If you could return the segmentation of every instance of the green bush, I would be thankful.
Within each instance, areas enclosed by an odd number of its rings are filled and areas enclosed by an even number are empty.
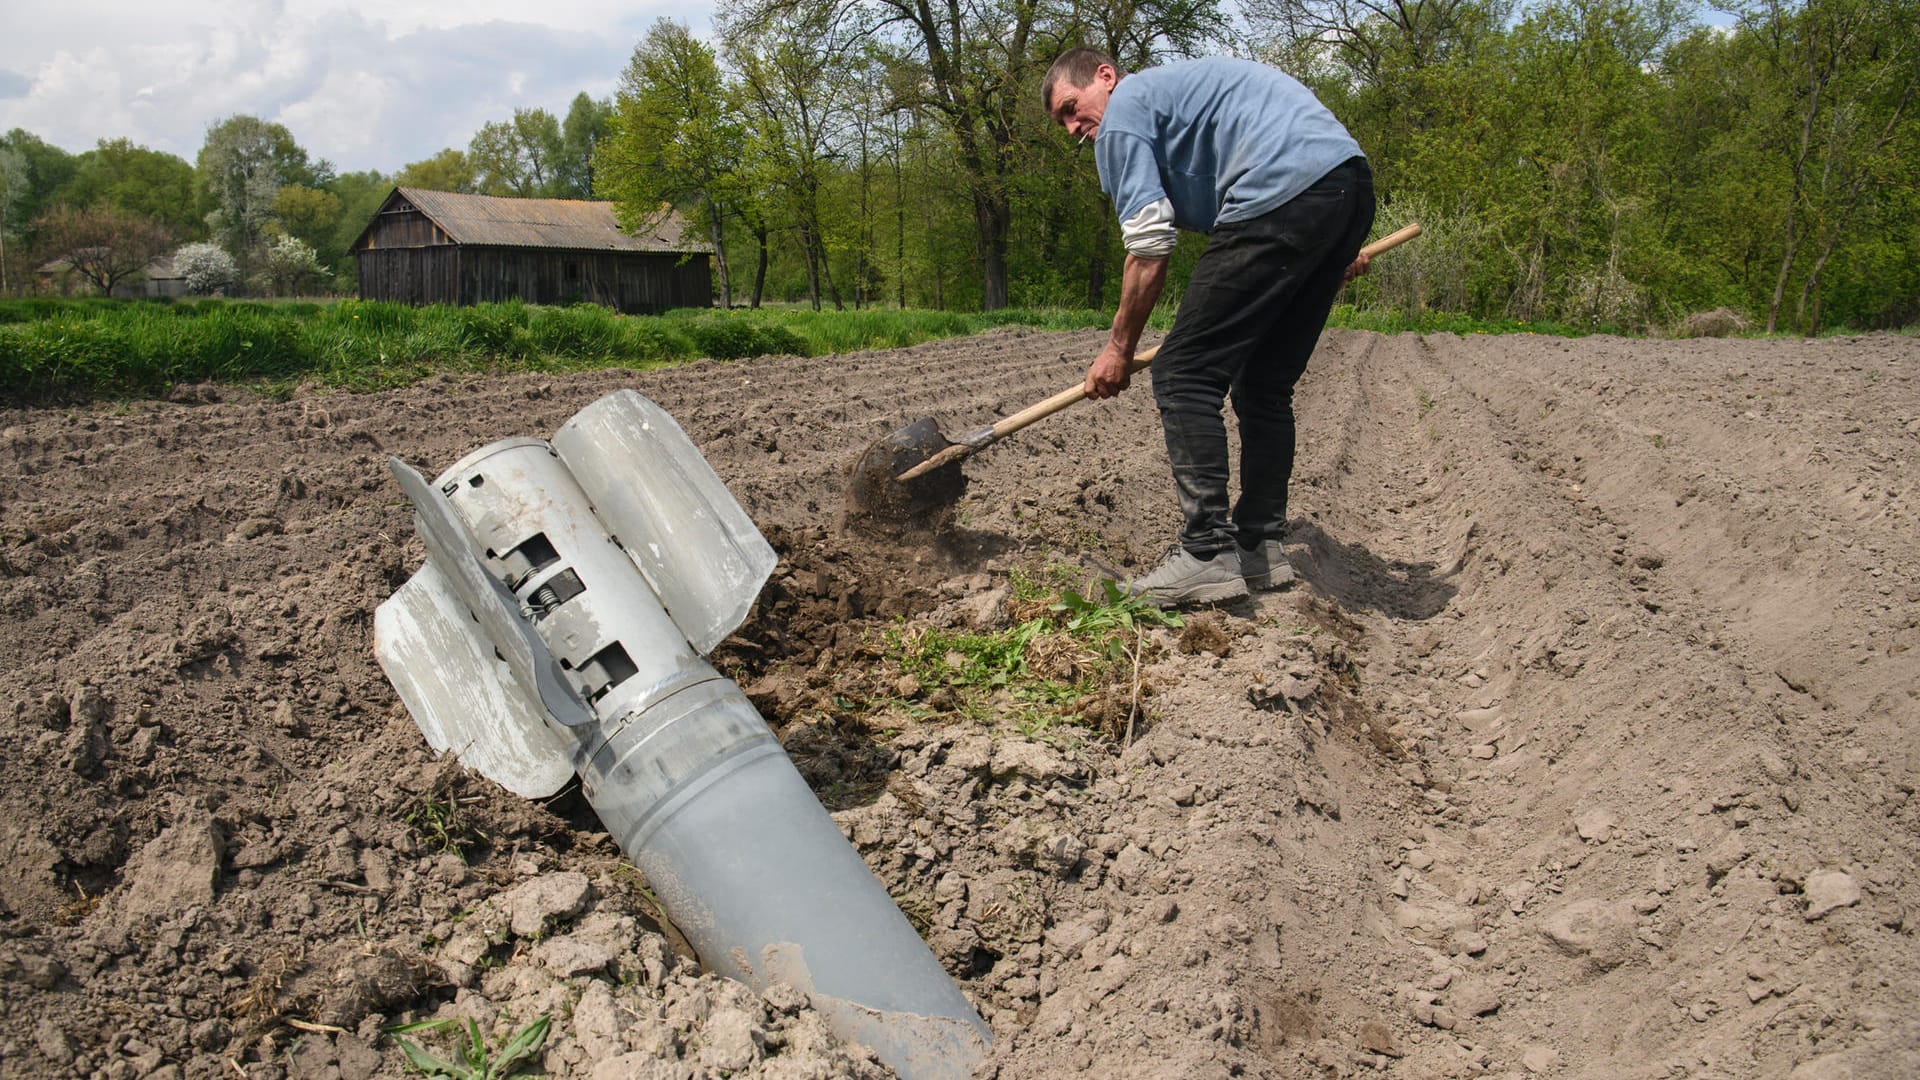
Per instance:
[[[331,314],[334,318],[355,324],[355,328],[362,331],[388,331],[398,329],[412,321],[414,309],[406,305],[388,302],[353,300],[347,300],[334,305]]]
[[[0,353],[8,365],[0,374],[9,390],[29,396],[65,393],[100,376],[112,381],[121,375],[121,366],[129,351],[124,336],[94,320],[75,319],[68,317],[10,327],[5,332],[15,346]]]
[[[633,318],[626,321],[624,341],[625,362],[638,366],[651,366],[691,358],[699,354],[692,341],[666,320],[655,318]]]
[[[76,320],[97,318],[104,313],[115,311],[143,301],[136,301],[98,297],[34,297],[0,300],[0,324],[24,323],[58,319]]]
[[[697,354],[724,360],[742,359],[768,355],[809,355],[807,342],[798,334],[786,327],[763,321],[722,315],[688,321],[682,328]]]
[[[623,334],[617,321],[620,317],[606,308],[590,304],[578,304],[562,308],[540,308],[532,317],[528,328],[531,344],[540,352],[575,360],[604,362],[620,358]]]
[[[517,301],[506,303],[491,303],[462,308],[440,308],[426,309],[457,320],[461,327],[464,346],[471,353],[516,358],[525,356],[531,348],[527,331],[530,321],[528,307]]]
[[[312,355],[299,318],[257,305],[234,306],[215,317],[203,316],[192,322],[150,320],[137,327],[136,336],[143,350],[142,365],[160,382],[217,380],[226,381],[289,375],[311,367]]]

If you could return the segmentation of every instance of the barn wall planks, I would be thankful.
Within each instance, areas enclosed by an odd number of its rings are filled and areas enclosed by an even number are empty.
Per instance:
[[[541,304],[596,303],[630,314],[658,312],[672,307],[709,307],[712,301],[709,256],[702,254],[575,252],[445,245],[430,247],[377,247],[358,253],[360,295],[363,299],[392,301],[418,305],[438,303],[462,305],[515,299]]]
[[[707,306],[712,302],[707,255],[701,254],[685,257],[666,253],[584,252],[514,248],[469,248],[461,248],[457,302],[467,304],[520,298],[532,303],[553,304],[593,302],[627,313],[653,313],[672,307]]]
[[[539,304],[597,303],[630,314],[652,313],[675,307],[704,307],[713,304],[709,255],[704,252],[599,250],[531,246],[522,240],[509,243],[462,242],[396,191],[354,246],[361,298],[416,304],[466,305],[516,299]],[[564,206],[573,217],[606,216],[611,231],[611,213],[589,204]],[[538,212],[538,199],[512,202],[514,210]]]

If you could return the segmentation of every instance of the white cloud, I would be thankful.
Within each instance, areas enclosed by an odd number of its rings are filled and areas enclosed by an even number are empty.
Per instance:
[[[703,33],[709,25],[708,9],[685,0],[643,0],[640,5],[593,0],[552,0],[533,6],[501,0],[384,0],[305,0],[301,3],[170,0],[146,3],[85,1],[8,14],[9,32],[0,36],[0,91],[0,126],[0,130],[21,127],[71,151],[86,149],[98,139],[122,137],[193,160],[210,125],[239,112],[286,124],[303,147],[343,170],[377,169],[388,172],[449,146],[462,147],[483,122],[507,118],[516,107],[544,107],[561,115],[576,92],[610,96],[633,47],[656,17],[676,17]]]
[[[424,29],[445,29],[489,22],[525,22],[533,14],[542,26],[562,30],[599,32],[633,20],[635,5],[604,0],[542,0],[535,13],[523,0],[464,0],[454,5],[441,0],[389,0],[376,6],[360,0],[305,0],[303,10],[328,14],[363,14],[371,10],[378,12],[377,21],[397,35]]]

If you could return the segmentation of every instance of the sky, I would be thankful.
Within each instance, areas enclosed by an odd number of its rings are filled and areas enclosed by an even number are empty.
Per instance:
[[[72,153],[91,149],[101,138],[121,138],[194,161],[210,125],[242,112],[285,125],[311,157],[328,159],[338,171],[393,171],[450,147],[463,148],[484,122],[509,119],[515,108],[542,107],[562,118],[575,94],[611,97],[634,48],[657,18],[674,18],[704,37],[710,32],[711,0],[168,0],[0,0],[0,131],[22,128]]]

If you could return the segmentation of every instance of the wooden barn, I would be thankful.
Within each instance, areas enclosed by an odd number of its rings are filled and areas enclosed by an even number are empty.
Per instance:
[[[597,303],[625,313],[652,313],[674,307],[699,307],[711,305],[710,246],[687,235],[686,221],[674,212],[640,236],[620,229],[611,203],[575,200],[508,198],[397,187],[350,248],[357,261],[359,294],[363,299],[425,304],[465,305],[514,299],[540,304]]]

